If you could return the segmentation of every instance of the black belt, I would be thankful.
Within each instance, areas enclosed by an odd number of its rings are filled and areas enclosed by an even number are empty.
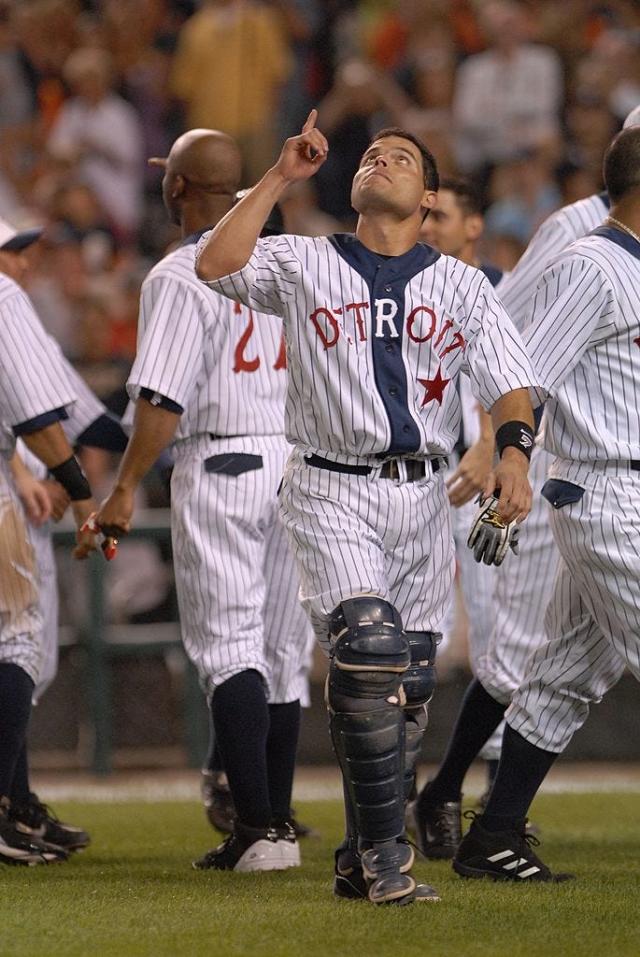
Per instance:
[[[434,474],[438,472],[442,466],[443,462],[437,458],[430,459],[390,458],[383,463],[379,473],[381,478],[394,479],[399,479],[401,475],[399,463],[403,462],[406,470],[406,480],[410,482],[419,480],[429,474],[428,462],[431,466],[431,470]],[[305,457],[305,461],[312,466],[335,472],[364,476],[369,475],[376,470],[370,466],[352,465],[328,460],[317,455],[312,454]]]
[[[640,460],[631,460],[629,463],[631,469],[636,471],[640,471]]]

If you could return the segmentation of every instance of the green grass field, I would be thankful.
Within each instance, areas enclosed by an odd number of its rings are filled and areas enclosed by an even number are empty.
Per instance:
[[[189,861],[216,842],[197,803],[62,804],[56,808],[62,817],[89,828],[94,846],[63,865],[31,868],[3,867],[0,873],[0,954],[4,957],[31,955],[82,957],[190,955],[269,957],[344,955],[351,957],[413,957],[420,954],[436,957],[543,957],[640,956],[640,853],[639,798],[638,794],[544,795],[535,802],[535,818],[544,831],[543,858],[555,868],[575,871],[579,880],[559,886],[508,886],[459,879],[445,862],[416,864],[415,874],[439,887],[442,902],[401,908],[377,908],[364,902],[334,901],[331,892],[332,850],[341,833],[340,809],[336,802],[298,804],[299,816],[322,831],[322,838],[303,841],[303,868],[258,876],[193,871]]]

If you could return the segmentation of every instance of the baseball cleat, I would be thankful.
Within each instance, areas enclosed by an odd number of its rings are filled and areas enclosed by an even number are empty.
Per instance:
[[[203,769],[202,774],[201,793],[207,819],[213,828],[224,834],[232,833],[236,815],[235,808],[225,772],[220,770]],[[295,811],[291,808],[288,821],[293,829],[297,838],[312,836],[317,836],[317,832],[296,819]]]
[[[283,828],[252,828],[235,821],[233,832],[215,849],[208,852],[201,858],[193,862],[193,867],[197,869],[232,870],[240,873],[279,870],[300,866],[300,856],[299,847],[292,830],[288,827],[286,835]]]
[[[345,841],[335,852],[334,896],[342,899],[357,900],[368,899],[368,886],[364,874],[360,857],[350,841]],[[435,902],[440,901],[440,897],[436,889],[427,884],[417,883],[413,895],[413,900],[417,902],[426,901]]]
[[[418,799],[413,805],[414,832],[417,846],[423,855],[429,859],[453,859],[462,838],[461,825],[461,801],[449,801],[433,805],[428,804],[428,790],[427,801]]]
[[[60,821],[50,808],[39,800],[36,794],[31,793],[26,804],[17,806],[12,804],[9,811],[9,818],[20,832],[67,852],[79,850],[88,846],[91,841],[89,834],[79,827]]]
[[[460,875],[467,878],[489,878],[495,881],[509,881],[517,883],[546,882],[558,883],[573,879],[575,875],[564,873],[554,874],[537,856],[532,849],[541,843],[535,837],[526,833],[524,819],[519,827],[512,830],[500,832],[489,832],[482,827],[481,819],[475,816],[470,829],[462,840],[453,862],[453,869]]]
[[[367,897],[372,903],[379,904],[393,903],[397,905],[412,903],[415,898],[416,882],[409,873],[414,860],[414,850],[409,844],[397,841],[388,841],[363,851],[360,856],[363,873],[367,886]]]
[[[63,850],[21,831],[17,825],[9,819],[8,812],[9,802],[5,798],[0,803],[0,864],[30,866],[61,862],[67,860],[68,854]]]
[[[236,815],[233,799],[229,787],[227,777],[224,771],[203,769],[202,774],[201,794],[207,818],[212,827],[225,834],[231,834],[235,823]]]

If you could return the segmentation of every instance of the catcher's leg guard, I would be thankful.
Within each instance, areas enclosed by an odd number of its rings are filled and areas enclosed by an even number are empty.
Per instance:
[[[343,601],[333,613],[331,621],[332,646],[327,695],[333,744],[342,772],[360,842],[369,844],[393,840],[403,834],[404,727],[402,677],[410,662],[409,645],[403,632],[399,614],[391,604],[377,596],[363,596]]]
[[[420,755],[423,738],[428,722],[428,704],[433,695],[436,683],[435,661],[437,646],[442,636],[437,632],[407,632],[406,637],[409,644],[411,659],[410,666],[403,676],[402,685],[406,702],[403,709],[406,724],[405,739],[404,792],[405,800],[410,800],[414,787],[417,763]]]

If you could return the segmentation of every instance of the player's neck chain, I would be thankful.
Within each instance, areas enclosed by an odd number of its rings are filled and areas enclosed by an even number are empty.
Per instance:
[[[612,216],[608,216],[606,222],[616,226],[620,229],[628,234],[640,244],[640,236],[629,227],[623,223]]]

